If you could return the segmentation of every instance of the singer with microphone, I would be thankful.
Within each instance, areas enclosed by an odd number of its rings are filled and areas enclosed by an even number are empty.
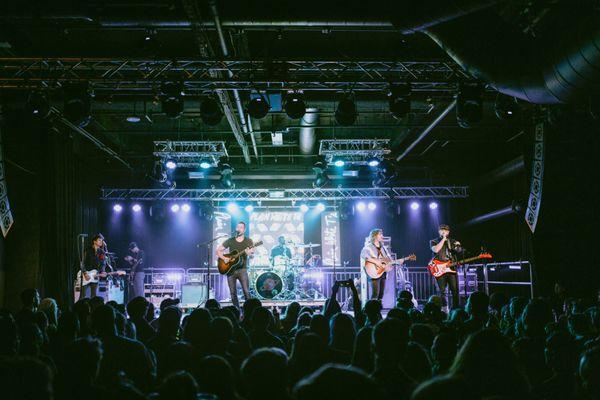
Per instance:
[[[456,261],[456,255],[463,252],[460,242],[449,237],[450,233],[450,227],[446,224],[441,224],[438,229],[439,237],[431,240],[430,245],[434,258],[440,261]],[[449,306],[446,295],[446,287],[448,287],[452,298],[452,308],[459,308],[458,277],[456,273],[447,273],[436,278],[440,294],[446,306]]]
[[[85,280],[89,279],[88,271],[93,270],[97,270],[100,277],[106,277],[106,270],[108,263],[108,258],[106,250],[106,244],[104,240],[104,237],[100,232],[92,237],[91,242],[91,246],[86,249],[82,271]],[[96,296],[97,294],[98,283],[91,283],[81,288],[82,292],[81,295],[82,298],[87,297],[91,298]]]
[[[217,257],[228,263],[230,260],[224,255],[227,248],[229,252],[236,251],[245,253],[239,258],[239,262],[227,273],[227,278],[231,299],[234,306],[239,307],[239,300],[237,294],[237,281],[239,280],[244,296],[244,300],[250,299],[249,282],[249,278],[247,270],[249,257],[252,255],[254,250],[249,247],[253,246],[253,240],[245,236],[246,228],[245,222],[241,221],[236,224],[235,236],[224,241],[217,249]]]

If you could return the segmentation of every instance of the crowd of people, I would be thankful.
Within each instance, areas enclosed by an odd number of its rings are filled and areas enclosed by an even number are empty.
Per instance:
[[[318,311],[292,301],[280,315],[278,308],[265,308],[258,299],[248,299],[241,308],[220,306],[214,299],[184,316],[176,299],[165,299],[158,310],[143,297],[136,297],[126,305],[103,301],[100,297],[79,300],[71,308],[62,308],[51,298],[40,299],[38,291],[32,288],[21,293],[22,309],[15,313],[5,309],[0,312],[0,399],[171,399],[175,400],[210,399],[234,400],[281,399],[313,400],[328,399],[549,399],[600,399],[600,304],[576,299],[507,298],[501,293],[473,292],[464,306],[444,313],[441,298],[434,296],[420,309],[414,308],[410,292],[401,292],[396,306],[383,316],[380,302],[371,299],[361,308],[354,285],[354,313],[344,313],[336,299],[340,283],[336,283],[323,309]]]

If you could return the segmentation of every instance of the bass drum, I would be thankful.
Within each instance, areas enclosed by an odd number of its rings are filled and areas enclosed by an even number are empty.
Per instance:
[[[276,297],[282,293],[283,289],[283,281],[279,275],[273,272],[264,272],[257,277],[255,284],[255,288],[257,293],[261,298],[266,299],[272,299]]]

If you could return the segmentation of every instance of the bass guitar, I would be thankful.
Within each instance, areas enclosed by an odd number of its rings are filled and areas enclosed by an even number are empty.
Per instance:
[[[224,275],[234,271],[236,269],[243,263],[243,259],[242,255],[244,255],[246,250],[254,248],[262,245],[263,243],[262,241],[258,241],[252,245],[245,248],[241,251],[234,250],[233,252],[223,255],[230,260],[227,262],[220,258],[218,259],[218,263],[217,265],[219,273]]]
[[[412,254],[408,256],[403,258],[393,260],[389,258],[384,258],[380,259],[380,265],[374,263],[369,261],[365,261],[364,269],[367,275],[372,279],[377,279],[381,277],[384,273],[389,271],[396,265],[400,264],[404,261],[412,261],[416,260],[416,254]]]
[[[84,274],[83,281],[81,279],[81,275],[82,273],[80,269],[77,274],[77,283],[82,282],[84,286],[95,283],[98,283],[100,278],[100,273],[95,268],[91,270],[87,271],[87,279]],[[105,272],[104,275],[109,276],[113,275],[116,276],[123,276],[127,272],[118,270],[113,272]]]
[[[457,272],[455,267],[458,265],[481,259],[491,259],[492,255],[489,253],[482,253],[477,256],[464,259],[455,262],[451,261],[441,261],[434,258],[431,260],[427,267],[432,276],[436,278],[449,273],[456,274]]]

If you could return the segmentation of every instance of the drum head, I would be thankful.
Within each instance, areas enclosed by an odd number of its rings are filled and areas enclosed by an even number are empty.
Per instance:
[[[277,296],[283,291],[283,282],[280,276],[273,272],[265,272],[258,276],[255,286],[257,292],[262,298],[269,299],[275,298]]]

